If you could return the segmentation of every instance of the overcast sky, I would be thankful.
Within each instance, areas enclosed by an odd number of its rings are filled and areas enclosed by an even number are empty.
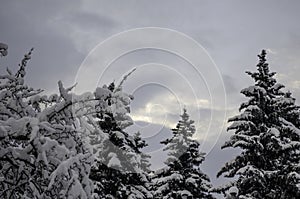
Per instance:
[[[143,135],[151,144],[151,152],[159,148],[158,141],[168,135],[168,129],[175,125],[183,105],[187,108],[197,125],[197,136],[208,155],[203,169],[208,173],[215,184],[222,184],[225,180],[216,180],[215,175],[222,164],[232,158],[234,152],[230,150],[219,150],[221,146],[231,133],[225,133],[224,120],[236,114],[240,103],[245,100],[239,91],[253,82],[245,73],[246,70],[255,70],[257,55],[262,48],[267,49],[271,70],[278,72],[277,79],[293,92],[294,96],[300,100],[300,24],[300,1],[296,1],[179,1],[170,0],[162,1],[60,1],[56,0],[42,1],[33,0],[19,1],[1,1],[0,12],[0,41],[9,45],[9,55],[1,60],[1,72],[8,66],[15,69],[22,57],[31,47],[35,48],[28,72],[27,80],[30,85],[44,89],[49,92],[57,92],[57,81],[62,80],[67,85],[71,85],[81,76],[78,92],[89,88],[90,78],[97,78],[99,84],[117,81],[134,67],[138,67],[125,84],[124,89],[134,94],[135,98],[132,105],[132,118],[139,122],[130,130],[140,129]],[[107,46],[98,44],[117,34],[134,28],[157,27],[164,28],[166,34],[151,33],[147,36],[129,36],[130,40],[121,37],[113,40],[114,44],[107,42]],[[156,49],[142,49],[133,51],[134,45],[147,47],[146,41],[151,43],[151,39],[158,44]],[[182,50],[181,55],[166,50],[158,49],[161,45]],[[188,43],[193,40],[203,47],[201,52],[194,48]],[[161,157],[152,160],[155,169],[161,165]],[[193,59],[198,71],[188,62]],[[187,62],[183,57],[190,57]],[[107,68],[107,62],[111,63]]]

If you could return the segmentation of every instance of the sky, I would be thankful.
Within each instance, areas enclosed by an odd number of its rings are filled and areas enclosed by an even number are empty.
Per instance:
[[[136,124],[127,131],[140,131],[150,146],[146,151],[154,156],[152,160],[153,168],[161,168],[164,155],[161,155],[161,146],[157,143],[170,135],[170,130],[176,123],[183,107],[187,108],[196,125],[197,131],[195,138],[201,142],[202,148],[207,154],[203,167],[215,185],[225,183],[226,179],[216,179],[216,174],[223,164],[239,152],[235,150],[221,150],[220,148],[233,132],[226,132],[226,122],[229,117],[237,114],[240,103],[247,100],[240,94],[240,90],[252,84],[251,78],[246,75],[244,71],[253,71],[257,62],[257,54],[264,48],[268,53],[267,57],[271,70],[277,72],[277,80],[293,93],[295,98],[300,100],[300,28],[298,20],[300,16],[300,2],[296,0],[282,1],[267,0],[263,1],[244,1],[240,0],[216,1],[178,1],[174,0],[156,1],[95,1],[59,1],[31,0],[21,1],[1,1],[0,12],[0,41],[9,45],[9,55],[2,59],[0,65],[1,74],[7,66],[15,70],[23,56],[31,47],[35,49],[27,71],[27,81],[29,85],[45,89],[47,93],[57,92],[57,81],[62,80],[66,86],[78,82],[77,92],[91,91],[95,86],[114,81],[119,82],[122,77],[134,68],[137,70],[129,76],[123,87],[125,91],[134,95],[131,107],[131,115]]]

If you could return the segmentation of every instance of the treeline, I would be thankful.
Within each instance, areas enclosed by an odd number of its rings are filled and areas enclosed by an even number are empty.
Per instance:
[[[261,51],[256,72],[246,72],[254,81],[253,85],[241,91],[249,100],[240,105],[240,114],[228,120],[231,124],[227,130],[233,130],[233,135],[221,148],[240,148],[241,152],[238,156],[224,165],[217,174],[233,179],[230,183],[221,187],[212,187],[208,176],[200,170],[205,154],[199,148],[199,142],[193,138],[195,131],[194,121],[190,119],[185,108],[177,125],[172,131],[172,137],[161,141],[168,156],[164,168],[157,171],[151,171],[149,159],[149,155],[143,153],[142,149],[147,146],[140,133],[127,132],[126,128],[134,123],[129,115],[132,96],[122,91],[123,80],[118,86],[114,83],[96,88],[93,93],[89,92],[79,95],[71,92],[74,86],[66,88],[60,80],[58,84],[59,94],[42,95],[43,90],[30,87],[24,81],[27,65],[31,58],[33,48],[23,58],[16,73],[7,69],[6,74],[0,76],[0,198],[93,198],[97,199],[110,198],[148,199],[153,198],[175,199],[188,198],[198,199],[203,198],[214,198],[212,193],[221,193],[227,198],[295,199],[300,197],[300,112],[290,92],[283,91],[284,86],[277,82],[266,61],[266,51]],[[0,56],[7,56],[8,46],[0,43]]]

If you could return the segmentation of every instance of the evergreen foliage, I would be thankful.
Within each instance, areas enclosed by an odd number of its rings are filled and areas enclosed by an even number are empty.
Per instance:
[[[213,198],[209,192],[211,185],[208,176],[201,171],[200,166],[204,159],[204,153],[199,152],[199,143],[191,137],[195,134],[194,121],[190,120],[185,108],[175,129],[172,129],[173,134],[172,138],[160,142],[165,145],[164,150],[168,151],[168,157],[165,163],[166,167],[156,172],[153,181],[153,186],[155,198],[173,199],[190,198],[198,199],[203,198]]]
[[[132,119],[127,115],[130,111],[129,106],[133,97],[123,92],[120,84],[117,88],[114,83],[111,83],[108,87],[104,85],[102,88],[98,88],[94,94],[98,102],[95,108],[97,109],[101,109],[101,113],[96,115],[94,119],[97,121],[99,127],[98,134],[93,133],[90,137],[91,144],[94,146],[94,151],[96,151],[96,162],[93,166],[91,172],[90,177],[95,183],[95,198],[134,198],[139,199],[148,198],[152,198],[152,194],[149,189],[150,180],[148,175],[149,167],[148,156],[140,151],[147,144],[141,138],[139,133],[132,136],[125,131],[125,128],[133,124]]]
[[[63,87],[63,83],[59,82],[59,87],[60,95],[42,96],[40,94],[42,90],[32,88],[25,84],[26,68],[28,61],[30,60],[33,49],[23,57],[18,70],[15,74],[8,69],[6,75],[0,75],[0,153],[0,198],[87,198],[91,197],[93,189],[93,185],[88,175],[93,158],[90,152],[84,145],[80,136],[80,132],[75,126],[75,117],[72,108],[74,104],[70,90]]]
[[[250,100],[241,104],[240,109],[241,113],[227,120],[232,124],[227,128],[234,131],[234,135],[224,144],[222,148],[240,148],[242,153],[228,163],[219,171],[218,176],[223,175],[230,178],[236,178],[232,183],[216,189],[215,191],[225,193],[230,187],[234,187],[238,190],[237,195],[238,198],[256,198],[267,199],[275,198],[282,199],[286,198],[295,199],[300,197],[300,150],[299,107],[295,105],[295,101],[290,92],[283,91],[284,86],[278,83],[274,77],[276,73],[270,71],[266,58],[266,51],[262,49],[259,59],[256,72],[246,72],[254,81],[254,85],[244,89],[240,92]]]

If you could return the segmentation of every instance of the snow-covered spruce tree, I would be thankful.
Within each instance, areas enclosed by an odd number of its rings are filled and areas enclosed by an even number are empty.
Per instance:
[[[0,198],[90,198],[93,190],[92,183],[89,178],[89,172],[92,159],[91,153],[85,148],[81,140],[80,133],[75,127],[75,119],[73,114],[72,105],[73,105],[72,96],[69,92],[72,89],[65,89],[60,81],[59,86],[60,95],[40,96],[41,90],[36,90],[26,85],[24,81],[26,66],[31,57],[32,49],[23,59],[19,66],[19,70],[14,74],[7,68],[7,75],[0,75],[0,168]],[[5,52],[8,48],[4,46]]]
[[[136,132],[133,137],[135,145],[137,149],[137,151],[140,155],[140,159],[141,169],[149,174],[150,173],[153,171],[150,168],[151,164],[149,160],[151,157],[150,155],[143,153],[141,153],[141,151],[144,147],[148,146],[148,145],[145,140],[142,139],[141,136],[140,132]]]
[[[137,199],[152,198],[152,194],[149,190],[149,182],[148,171],[143,169],[148,168],[147,161],[145,161],[148,157],[139,150],[145,146],[145,144],[138,134],[131,136],[125,130],[125,128],[133,124],[132,119],[128,116],[130,102],[133,98],[129,95],[123,92],[121,86],[123,81],[116,88],[113,82],[108,87],[104,85],[102,88],[96,88],[95,97],[98,101],[95,108],[101,110],[99,114],[96,114],[94,120],[97,120],[99,128],[98,132],[92,133],[90,136],[90,142],[96,155],[96,161],[91,170],[90,179],[94,180],[95,188],[94,198],[133,198]],[[124,79],[128,78],[126,75]]]
[[[292,199],[300,198],[300,142],[299,107],[295,105],[295,100],[291,95],[291,93],[282,91],[283,85],[276,82],[274,76],[276,72],[270,72],[268,64],[266,61],[266,51],[262,49],[259,59],[256,72],[247,72],[253,79],[255,84],[241,91],[249,100],[243,103],[240,107],[241,114],[229,119],[232,123],[227,130],[234,130],[234,135],[226,142],[222,148],[241,148],[241,154],[226,164],[220,171],[217,176],[223,175],[230,178],[236,178],[232,183],[216,189],[217,192],[224,193],[231,187],[237,190],[237,198],[280,199]]]
[[[196,199],[209,198],[213,198],[209,192],[211,185],[208,176],[201,171],[200,166],[204,159],[204,153],[199,152],[199,143],[191,137],[195,134],[195,130],[194,121],[190,120],[185,108],[175,129],[172,129],[173,133],[173,137],[160,142],[166,145],[164,149],[168,151],[168,158],[165,163],[166,167],[156,172],[153,178],[153,186],[155,198],[172,199],[191,198]]]

